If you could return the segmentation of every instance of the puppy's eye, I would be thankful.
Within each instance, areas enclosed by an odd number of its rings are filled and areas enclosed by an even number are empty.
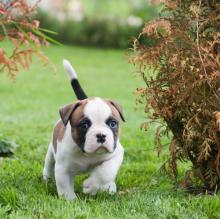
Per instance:
[[[112,129],[113,129],[117,128],[117,124],[118,125],[116,121],[112,119],[111,119],[107,121],[107,125]]]
[[[89,128],[89,124],[87,123],[82,123],[84,124],[80,124],[80,128],[83,129],[84,129],[84,130]]]
[[[78,125],[78,127],[82,130],[86,130],[90,127],[91,123],[89,120],[87,120],[80,122]]]

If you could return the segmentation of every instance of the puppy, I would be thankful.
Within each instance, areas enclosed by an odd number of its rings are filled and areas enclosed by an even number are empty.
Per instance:
[[[43,176],[45,180],[55,175],[56,184],[58,195],[62,196],[68,200],[72,200],[76,198],[76,195],[74,191],[73,180],[74,176],[82,173],[89,172],[90,176],[83,182],[83,193],[94,195],[99,191],[106,191],[110,193],[116,193],[116,188],[115,179],[123,160],[124,151],[122,146],[119,141],[119,136],[120,132],[119,127],[120,120],[125,121],[120,106],[111,100],[102,99],[97,97],[89,98],[87,96],[79,84],[76,73],[70,63],[64,59],[63,64],[70,77],[72,87],[78,99],[78,100],[70,104],[66,105],[59,110],[61,118],[57,122],[54,128],[52,138],[46,155]]]

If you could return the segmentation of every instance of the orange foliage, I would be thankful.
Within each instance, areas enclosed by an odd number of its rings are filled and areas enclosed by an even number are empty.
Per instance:
[[[25,0],[13,0],[11,1],[6,1],[6,3],[0,2],[0,41],[7,40],[13,45],[13,50],[10,52],[4,48],[0,48],[0,73],[4,70],[7,71],[10,77],[14,78],[20,67],[22,67],[26,69],[29,68],[33,55],[35,54],[46,64],[48,61],[47,57],[40,51],[42,45],[47,45],[46,36],[42,32],[39,27],[40,24],[38,20],[33,19],[33,16],[36,10],[37,4],[31,5]]]
[[[178,175],[176,160],[190,160],[193,165],[192,169],[194,174],[207,189],[220,188],[220,15],[220,3],[216,0],[208,1],[196,0],[190,1],[172,0],[163,0],[164,4],[164,8],[160,18],[147,24],[144,28],[138,39],[134,41],[135,54],[132,60],[135,64],[139,66],[139,70],[147,87],[137,90],[137,94],[142,99],[146,100],[146,111],[153,121],[157,120],[161,122],[161,126],[156,134],[156,141],[158,144],[159,153],[161,150],[160,139],[162,135],[172,131],[173,139],[170,145],[170,166],[174,175]],[[151,38],[151,44],[144,44],[143,40],[146,36]],[[150,68],[154,70],[154,75],[149,76],[146,70]]]

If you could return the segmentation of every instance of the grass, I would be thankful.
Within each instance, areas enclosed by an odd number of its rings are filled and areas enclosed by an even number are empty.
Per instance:
[[[181,190],[174,191],[172,181],[166,176],[159,173],[158,169],[165,160],[166,154],[158,159],[153,139],[153,130],[147,133],[140,131],[140,124],[145,118],[142,107],[135,109],[135,99],[134,94],[135,88],[143,85],[140,79],[131,72],[135,71],[127,61],[124,51],[71,47],[50,47],[47,51],[48,56],[57,66],[58,71],[55,75],[49,68],[42,67],[36,60],[28,71],[20,71],[14,84],[5,74],[0,76],[0,129],[3,134],[17,142],[21,146],[17,149],[14,159],[0,159],[0,218],[86,218],[198,218],[220,218],[220,204],[219,195],[209,196],[193,196]],[[127,122],[122,125],[122,133],[121,141],[125,149],[125,158],[117,179],[118,193],[112,196],[107,194],[99,194],[94,197],[85,196],[82,192],[82,181],[86,176],[79,176],[76,180],[76,189],[79,199],[74,202],[68,202],[57,197],[54,181],[46,185],[42,179],[42,168],[53,125],[58,118],[58,108],[75,99],[67,77],[60,62],[64,57],[72,61],[79,75],[80,81],[90,96],[98,96],[110,98],[118,101],[123,105]]]

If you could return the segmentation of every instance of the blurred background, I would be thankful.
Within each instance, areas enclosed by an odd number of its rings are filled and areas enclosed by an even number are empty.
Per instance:
[[[41,27],[50,30],[55,31],[57,35],[51,35],[54,39],[64,44],[68,44],[90,46],[120,48],[125,48],[132,47],[132,42],[134,38],[138,36],[145,22],[151,20],[157,16],[159,11],[159,6],[157,5],[151,4],[151,1],[145,0],[55,0],[57,1],[49,0],[41,0],[37,17],[41,23]]]

